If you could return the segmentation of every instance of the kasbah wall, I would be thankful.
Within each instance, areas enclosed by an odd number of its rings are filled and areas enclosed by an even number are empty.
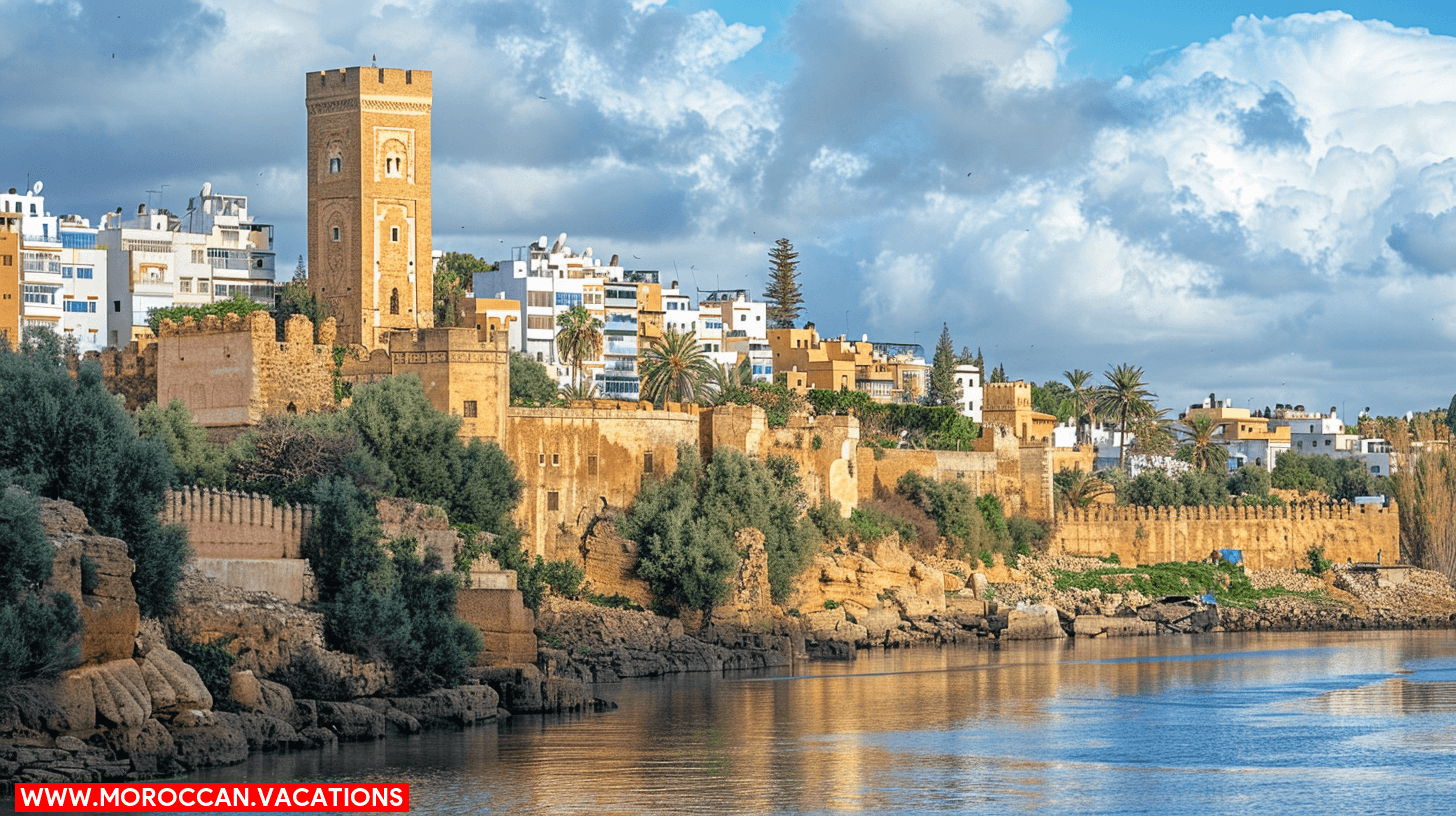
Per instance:
[[[161,406],[179,398],[188,405],[197,424],[211,428],[253,425],[270,413],[309,413],[333,405],[333,359],[334,321],[328,318],[319,328],[319,344],[314,343],[314,324],[302,315],[291,316],[285,325],[285,342],[277,342],[275,322],[266,312],[258,311],[245,316],[229,314],[223,319],[209,314],[199,323],[188,317],[179,324],[167,319],[160,322],[156,342],[156,399]]]
[[[1307,567],[1307,552],[1313,547],[1323,547],[1325,557],[1337,563],[1372,562],[1396,563],[1399,559],[1399,521],[1396,505],[1344,505],[1265,507],[1203,507],[1157,508],[1096,505],[1083,509],[1071,509],[1058,516],[1051,551],[1062,554],[1104,556],[1116,553],[1123,565],[1206,560],[1218,549],[1239,549],[1249,570]]]

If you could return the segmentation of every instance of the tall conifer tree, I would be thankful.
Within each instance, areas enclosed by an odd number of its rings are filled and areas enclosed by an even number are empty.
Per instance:
[[[938,340],[932,361],[928,386],[928,398],[931,403],[937,405],[952,405],[960,403],[961,390],[955,381],[956,356],[952,340],[947,325],[943,323],[942,332]]]
[[[771,279],[766,291],[768,329],[792,329],[800,316],[803,303],[800,286],[797,280],[797,254],[788,238],[780,238],[769,252],[771,262]]]

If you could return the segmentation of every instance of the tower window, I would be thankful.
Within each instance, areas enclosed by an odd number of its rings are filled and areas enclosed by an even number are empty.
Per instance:
[[[394,288],[391,292],[390,299],[390,314],[395,315],[399,314],[399,296],[398,289]]]
[[[337,174],[341,172],[341,158],[337,157],[333,157],[329,159],[329,173],[333,174]]]
[[[334,242],[340,242],[340,230],[338,226],[331,228],[331,240]]]
[[[463,416],[469,418],[477,417],[478,413],[478,402],[475,400],[465,400],[463,404]]]
[[[399,242],[399,228],[396,226],[392,226],[390,234],[391,238],[390,237],[391,242]]]

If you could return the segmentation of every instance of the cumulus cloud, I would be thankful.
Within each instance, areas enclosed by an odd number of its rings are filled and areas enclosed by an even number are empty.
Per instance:
[[[281,257],[303,252],[303,73],[378,60],[381,65],[433,69],[436,246],[486,254],[564,230],[603,258],[615,252],[642,268],[678,269],[685,285],[762,287],[771,240],[787,235],[798,245],[810,316],[834,325],[847,309],[856,332],[899,341],[948,323],[955,338],[1030,379],[1126,361],[1143,364],[1171,406],[1218,389],[1257,403],[1353,401],[1393,411],[1446,402],[1456,319],[1456,122],[1456,40],[1333,12],[1235,19],[1221,36],[1163,54],[1135,77],[1084,79],[1063,76],[1065,0],[825,0],[797,5],[780,40],[710,9],[659,0],[428,0],[353,5],[304,0],[144,0],[118,9],[94,3],[0,1],[0,69],[14,78],[1,128],[14,173],[45,179],[52,210],[96,214],[140,201],[162,183],[172,204],[208,179],[217,189],[251,195],[254,211],[277,222]],[[766,47],[793,53],[793,73],[765,83],[733,69]]]

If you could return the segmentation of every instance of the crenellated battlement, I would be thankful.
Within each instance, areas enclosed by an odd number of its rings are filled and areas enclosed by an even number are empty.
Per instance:
[[[1206,560],[1214,550],[1242,550],[1245,564],[1252,569],[1306,567],[1311,548],[1323,548],[1326,557],[1336,562],[1361,561],[1395,563],[1399,558],[1399,514],[1396,505],[1334,503],[1313,505],[1197,507],[1138,507],[1101,505],[1063,510],[1057,514],[1052,552],[1103,557],[1116,553],[1124,565],[1173,561]]]
[[[256,559],[302,558],[302,545],[314,516],[312,506],[275,506],[270,497],[261,494],[192,487],[178,491],[167,491],[159,518],[165,524],[177,524],[186,528],[195,555],[200,558]]]
[[[1397,504],[1381,505],[1340,502],[1311,505],[1301,504],[1278,506],[1202,506],[1168,507],[1125,506],[1095,504],[1085,508],[1071,508],[1060,511],[1057,516],[1058,523],[1067,522],[1184,521],[1207,521],[1356,519],[1372,515],[1398,515]]]

